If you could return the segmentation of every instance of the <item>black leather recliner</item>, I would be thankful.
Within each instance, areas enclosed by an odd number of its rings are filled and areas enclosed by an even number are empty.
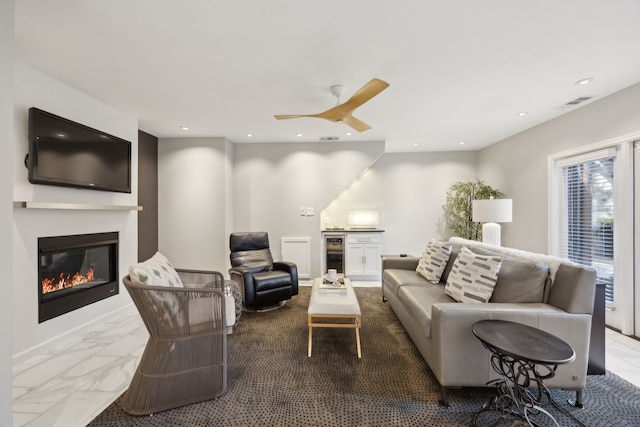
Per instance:
[[[297,267],[293,262],[279,261],[274,262],[269,246],[268,232],[235,232],[230,235],[230,259],[232,268],[229,270],[230,278],[238,283],[243,293],[243,307],[250,310],[254,310],[277,305],[298,294],[298,276]]]

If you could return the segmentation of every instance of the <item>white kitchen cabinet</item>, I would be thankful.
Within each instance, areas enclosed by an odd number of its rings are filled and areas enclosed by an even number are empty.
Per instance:
[[[379,279],[381,266],[380,261],[382,250],[382,236],[378,233],[372,233],[368,234],[360,233],[348,233],[346,237],[345,260],[345,273],[347,277],[354,279]]]

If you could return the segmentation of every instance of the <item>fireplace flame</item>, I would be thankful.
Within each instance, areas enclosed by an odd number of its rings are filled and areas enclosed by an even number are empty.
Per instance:
[[[46,278],[42,280],[42,293],[45,294],[67,288],[86,283],[94,280],[94,269],[89,269],[85,275],[76,272],[73,276],[67,273],[61,273],[59,278]]]

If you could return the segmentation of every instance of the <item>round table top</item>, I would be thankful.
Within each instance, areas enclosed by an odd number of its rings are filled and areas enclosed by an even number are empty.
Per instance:
[[[529,361],[535,363],[540,363],[556,365],[567,363],[575,359],[575,352],[571,346],[561,339],[545,331],[526,325],[510,321],[496,320],[482,320],[473,325],[472,330],[475,336],[487,345],[515,358]]]

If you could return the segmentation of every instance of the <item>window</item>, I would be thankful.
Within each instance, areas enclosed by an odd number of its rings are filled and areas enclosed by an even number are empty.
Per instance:
[[[605,283],[605,297],[607,303],[614,303],[614,234],[613,230],[615,215],[615,168],[616,156],[615,149],[607,149],[558,161],[561,182],[560,225],[558,240],[560,255],[580,264],[592,266],[597,270],[598,283]]]

